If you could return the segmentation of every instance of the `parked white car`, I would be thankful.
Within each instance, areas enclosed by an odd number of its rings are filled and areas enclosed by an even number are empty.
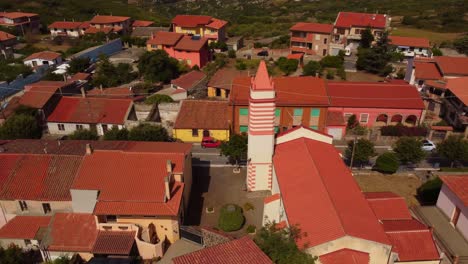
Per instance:
[[[351,56],[352,52],[350,47],[346,47],[345,50],[345,56]]]
[[[432,151],[436,149],[436,145],[431,141],[426,139],[422,141],[422,149],[425,151]]]

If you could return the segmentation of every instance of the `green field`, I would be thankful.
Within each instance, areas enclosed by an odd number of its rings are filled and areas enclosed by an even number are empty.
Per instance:
[[[428,30],[414,28],[404,27],[395,27],[392,31],[392,35],[408,37],[424,37],[429,39],[431,43],[438,44],[442,43],[443,42],[448,42],[452,41],[458,37],[461,36],[461,33],[446,33],[436,32]]]

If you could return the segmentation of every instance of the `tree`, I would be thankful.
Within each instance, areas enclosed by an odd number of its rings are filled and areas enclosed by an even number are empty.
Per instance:
[[[392,58],[392,53],[390,48],[388,36],[388,32],[384,32],[377,42],[377,44],[371,48],[359,48],[358,50],[356,66],[358,70],[364,70],[371,73],[375,73],[385,75],[389,70],[388,64]]]
[[[443,182],[441,181],[439,177],[437,177],[433,179],[426,182],[420,186],[417,190],[417,196],[419,200],[420,200],[422,205],[432,205],[436,204]]]
[[[374,144],[370,141],[366,139],[362,138],[356,141],[349,141],[348,143],[348,147],[345,152],[345,155],[349,161],[353,160],[353,164],[350,165],[358,164],[361,165],[369,162],[370,157],[372,157],[376,155],[376,153],[374,149]],[[354,155],[353,153],[354,150]]]
[[[124,140],[122,141],[128,140],[129,135],[129,131],[125,128],[121,129],[117,128],[119,127],[113,126],[112,129],[108,130],[104,135],[104,140]]]
[[[355,128],[359,124],[357,120],[357,118],[355,114],[354,114],[350,116],[347,121],[347,129],[351,129]]]
[[[148,104],[152,104],[167,103],[174,102],[174,100],[170,96],[162,94],[155,94],[145,99],[145,103]]]
[[[370,48],[373,41],[374,41],[374,37],[370,29],[371,28],[367,28],[361,32],[361,34],[360,47],[365,48]]]
[[[159,125],[141,124],[140,125],[130,130],[129,135],[129,140],[136,141],[168,141],[169,137],[167,132],[165,128]]]
[[[296,71],[298,67],[298,60],[292,59],[288,59],[284,57],[280,57],[277,62],[276,64],[280,69],[282,71],[287,75],[288,75]]]
[[[464,139],[460,136],[453,136],[453,135],[448,137],[448,138],[437,145],[437,152],[443,157],[447,159],[451,162],[451,166],[452,168],[455,161],[468,161],[468,141]]]
[[[13,244],[11,244],[6,248],[0,247],[0,263],[5,264],[32,264],[37,263],[40,258],[39,253],[40,255],[39,251],[30,250],[26,251],[23,251],[23,249]]]
[[[330,80],[333,80],[335,75],[335,71],[334,71],[330,69],[328,70],[327,71],[326,78]]]
[[[307,234],[302,233],[299,227],[293,225],[288,228],[280,229],[276,227],[276,223],[272,222],[273,223],[268,223],[258,231],[254,239],[255,242],[259,247],[274,263],[281,264],[287,264],[291,263],[302,264],[314,264],[316,258],[299,249],[296,243],[300,238]]]
[[[71,75],[76,74],[76,73],[85,71],[89,66],[90,65],[90,61],[89,58],[85,57],[83,58],[74,58],[69,62],[69,66],[67,69],[67,73]]]
[[[236,51],[232,50],[229,50],[228,53],[228,57],[231,58],[236,58]]]
[[[244,224],[245,220],[245,218],[242,212],[242,208],[237,205],[233,204],[227,204],[222,207],[220,211],[220,215],[218,221],[218,227],[222,230],[226,232],[230,232],[240,230]]]
[[[48,70],[46,74],[42,77],[42,80],[51,81],[63,81],[64,79],[64,77],[62,75],[53,73],[51,70]]]
[[[248,140],[247,135],[243,134],[241,135],[235,134],[230,137],[230,140],[221,144],[220,149],[222,155],[228,157],[229,160],[231,164],[238,164],[242,159],[246,159],[247,157],[247,144]]]
[[[403,164],[409,163],[417,163],[421,161],[427,155],[422,148],[422,142],[418,139],[414,137],[401,137],[395,144],[393,149],[399,159]]]
[[[344,62],[344,58],[340,56],[335,56],[327,55],[320,60],[320,64],[322,68],[338,68],[343,67]]]
[[[68,138],[72,140],[96,140],[99,138],[96,131],[95,130],[81,129],[80,130],[76,130],[71,134],[70,134]]]
[[[457,49],[457,51],[466,55],[468,55],[468,35],[465,35],[457,39],[453,42],[453,46]]]
[[[162,82],[166,83],[175,78],[179,76],[180,72],[179,73],[178,62],[176,59],[169,57],[166,51],[160,50],[154,50],[156,51],[146,52],[141,56],[139,60],[138,67],[140,75],[144,76],[146,81],[155,82]]]
[[[380,172],[384,173],[388,173],[392,174],[396,172],[397,171],[399,166],[399,162],[398,158],[395,153],[391,152],[387,152],[382,154],[377,158],[376,163],[374,169]]]
[[[432,55],[435,56],[443,56],[443,55],[442,51],[438,48],[437,47],[433,47],[432,50]]]
[[[309,61],[303,68],[303,75],[308,76],[316,76],[316,74],[321,72],[321,66],[319,62],[315,61]]]
[[[102,56],[99,61],[97,67],[96,72],[93,76],[93,83],[95,86],[112,87],[131,82],[133,80],[137,77],[135,73],[132,72],[132,68],[130,64],[120,63],[116,66],[110,62],[106,56]]]
[[[0,139],[37,139],[41,138],[42,134],[42,130],[35,116],[24,114],[15,114],[7,119],[4,124],[0,128]]]

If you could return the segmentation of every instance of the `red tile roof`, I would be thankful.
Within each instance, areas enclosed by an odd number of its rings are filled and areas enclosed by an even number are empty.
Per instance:
[[[364,195],[368,201],[374,213],[379,220],[387,220],[408,219],[412,219],[411,215],[407,207],[407,205],[403,197],[402,197],[390,192],[378,192],[376,193],[364,193]]]
[[[177,118],[174,124],[174,129],[202,129],[225,130],[229,129],[229,106],[227,101],[198,100],[183,100]]]
[[[0,15],[0,17],[5,17],[11,19],[15,19],[25,17],[32,17],[37,16],[39,15],[34,13],[16,12],[1,12]]]
[[[312,32],[329,34],[333,32],[333,25],[331,24],[308,23],[303,22],[299,22],[290,28],[291,32],[292,31]]]
[[[84,21],[80,26],[79,28],[82,29],[86,29],[90,27],[91,25],[90,26],[90,21]]]
[[[468,175],[462,175],[458,176],[441,176],[440,178],[447,187],[462,201],[465,206],[468,206]]]
[[[51,221],[50,232],[43,241],[49,251],[80,252],[91,252],[98,234],[98,230],[96,225],[95,216],[90,214],[74,213],[56,213]]]
[[[212,22],[212,17],[210,16],[190,15],[177,15],[172,21],[172,23],[182,27],[195,27],[201,25],[207,25]]]
[[[174,49],[178,50],[189,51],[193,51],[197,52],[207,45],[209,39],[205,38],[201,37],[202,38],[196,38],[192,36],[183,36],[177,43],[174,48]]]
[[[468,77],[461,77],[459,78],[455,78],[447,79],[446,88],[450,90],[456,97],[466,105],[468,106]]]
[[[385,232],[404,231],[415,231],[426,230],[429,228],[417,220],[413,218],[414,219],[398,220],[382,220],[381,222],[383,226]]]
[[[0,239],[29,239],[31,240],[35,238],[37,233],[40,228],[44,228],[48,226],[51,218],[50,216],[16,216],[5,224],[0,230]]]
[[[330,144],[304,138],[299,138],[276,146],[273,162],[281,192],[282,199],[288,220],[291,225],[300,224],[301,230],[309,235],[297,241],[298,246],[302,247],[306,244],[311,247],[346,236],[351,236],[389,245],[390,243],[368,203],[364,198],[359,187],[341,158],[338,151]],[[314,210],[304,210],[304,204],[315,204]]]
[[[227,25],[228,22],[227,21],[214,18],[210,21],[212,22],[205,26],[205,27],[216,29],[220,29]]]
[[[47,27],[50,29],[54,28],[61,29],[78,29],[82,23],[82,22],[63,21],[62,21],[58,21],[54,22]]]
[[[300,60],[304,57],[304,53],[292,53],[294,54],[289,54],[287,57],[287,59],[293,59]]]
[[[440,56],[436,56],[438,57],[434,57],[437,64],[444,76],[447,75],[458,75],[463,76],[468,75],[468,57],[458,57]]]
[[[431,62],[414,62],[415,76],[416,80],[438,80],[442,78],[442,76],[435,63]]]
[[[175,46],[178,41],[185,35],[181,33],[180,33],[161,31],[159,31],[155,33],[153,38],[149,39],[146,44],[154,45],[158,45]]]
[[[56,52],[48,51],[42,51],[40,52],[34,53],[22,60],[25,61],[37,59],[50,60],[48,61],[54,60],[62,56],[61,55],[61,54]]]
[[[68,81],[82,81],[89,80],[91,76],[91,74],[87,73],[79,72],[77,73],[72,76],[71,77]]]
[[[152,21],[136,20],[135,20],[132,25],[132,27],[148,27],[153,25],[155,23]]]
[[[339,13],[336,19],[335,26],[340,27],[349,28],[354,26],[361,27],[384,28],[386,27],[386,15],[380,14],[359,13],[349,12],[339,12]]]
[[[272,262],[249,237],[245,236],[239,239],[230,241],[210,247],[171,259],[174,264],[194,264],[198,263],[223,264],[272,264]]]
[[[135,242],[135,237],[136,231],[99,231],[95,242],[92,251],[93,254],[119,255],[129,255]]]
[[[278,193],[270,196],[265,197],[264,200],[264,204],[268,204],[269,203],[280,199],[280,194]]]
[[[234,68],[221,68],[211,77],[207,85],[209,87],[213,87],[220,88],[228,90],[230,90],[232,85],[235,78],[245,76],[243,77],[248,76],[248,71],[241,71],[237,70]]]
[[[325,83],[322,79],[315,77],[279,77],[273,79],[276,95],[276,104],[279,106],[322,105],[326,106],[329,105],[329,100]],[[234,105],[247,105],[249,97],[251,81],[250,77],[235,78],[231,89],[230,100]]]
[[[63,88],[67,86],[67,83],[58,81],[59,82],[52,82],[48,81],[46,82],[40,81],[40,82],[25,86],[25,93],[21,97],[19,103],[22,105],[28,106],[33,108],[42,109],[57,91],[59,88]]]
[[[95,34],[101,32],[108,34],[114,30],[114,28],[112,27],[101,27],[103,28],[88,27],[84,32],[84,34]]]
[[[427,38],[407,37],[394,36],[390,36],[389,39],[391,44],[398,46],[418,47],[429,48],[430,48],[430,44],[428,39]]]
[[[7,41],[12,39],[16,39],[16,36],[13,35],[3,31],[0,31],[0,41]]]
[[[393,245],[392,251],[398,253],[399,261],[414,261],[437,260],[440,258],[437,248],[433,239],[432,232],[427,229],[423,231],[387,232],[387,236],[388,236]]]
[[[93,124],[97,123],[116,124],[124,124],[128,114],[129,110],[132,105],[132,101],[129,99],[117,99],[95,98],[69,97],[62,97],[54,110],[47,119],[48,122],[75,123],[84,123]]]
[[[417,90],[414,86],[406,84],[377,83],[361,82],[328,82],[328,93],[331,98],[331,106],[338,107],[372,108],[414,109],[425,109],[423,101]]]
[[[115,98],[129,98],[134,96],[133,92],[130,88],[126,87],[111,87],[107,88],[103,88],[102,90],[98,88],[95,88],[87,92],[87,96],[94,97]]]
[[[199,83],[206,78],[206,75],[201,71],[196,71],[194,70],[182,75],[178,78],[171,81],[171,84],[176,85],[186,90],[191,90],[189,89],[193,88]]]
[[[354,250],[345,248],[345,249],[338,250],[327,254],[322,255],[319,259],[322,264],[345,264],[343,263],[350,264],[368,264],[370,260],[370,258],[369,253]]]
[[[118,23],[123,22],[130,19],[130,17],[118,16],[108,16],[98,15],[92,18],[90,22],[92,24],[105,24]]]
[[[42,154],[44,155],[30,154],[3,154],[2,159],[8,160],[7,166],[0,168],[1,172],[3,185],[1,187],[0,198],[10,200],[26,200],[49,201],[71,201],[70,188],[82,161],[82,157],[76,156],[54,155]],[[14,163],[14,167],[10,166]]]

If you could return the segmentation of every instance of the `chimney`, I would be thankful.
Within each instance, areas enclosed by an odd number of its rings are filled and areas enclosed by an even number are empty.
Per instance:
[[[87,143],[86,146],[86,155],[91,155],[93,152],[93,150],[90,143]]]
[[[86,94],[84,89],[83,86],[80,90],[82,95],[82,98],[86,98]]]
[[[166,162],[166,166],[167,172],[168,174],[172,174],[172,164],[171,160],[167,160]]]
[[[168,201],[171,199],[170,186],[170,179],[171,175],[169,172],[168,175],[164,178],[165,196],[165,200]]]

